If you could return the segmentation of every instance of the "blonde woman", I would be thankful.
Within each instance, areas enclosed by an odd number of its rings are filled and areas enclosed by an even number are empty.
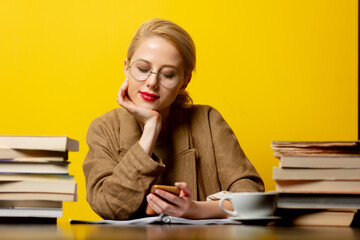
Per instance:
[[[156,212],[173,216],[193,219],[216,218],[228,217],[219,207],[217,196],[224,192],[242,192],[265,191],[262,180],[240,147],[235,135],[218,111],[209,106],[193,105],[186,89],[191,79],[196,61],[194,44],[188,33],[175,23],[160,19],[153,19],[141,25],[137,31],[129,47],[124,69],[125,79],[119,90],[117,101],[122,108],[115,109],[94,120],[90,125],[87,136],[89,151],[83,165],[87,190],[87,200],[94,211],[105,219],[131,219],[145,216],[145,208],[147,204]],[[182,191],[179,196],[160,190],[154,194],[149,192],[152,184],[175,185]],[[227,207],[231,208],[229,201]]]

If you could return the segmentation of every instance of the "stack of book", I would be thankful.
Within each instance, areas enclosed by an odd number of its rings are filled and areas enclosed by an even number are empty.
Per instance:
[[[273,178],[276,182],[276,191],[279,192],[278,207],[278,214],[282,215],[289,223],[299,225],[350,226],[358,216],[357,213],[360,208],[360,143],[356,141],[336,141],[300,142],[277,141],[273,141],[272,146],[275,157],[280,160],[279,167],[274,167],[273,172]]]
[[[0,135],[0,221],[5,222],[15,220],[33,219],[43,220],[45,219],[55,223],[57,218],[62,216],[62,205],[63,201],[77,201],[77,195],[76,184],[73,176],[69,175],[69,170],[68,151],[79,151],[79,142],[64,136],[18,136]]]

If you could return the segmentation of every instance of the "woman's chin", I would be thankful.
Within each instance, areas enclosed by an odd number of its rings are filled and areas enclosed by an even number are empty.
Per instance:
[[[170,106],[158,106],[156,103],[152,102],[151,102],[138,101],[134,102],[137,106],[151,110],[156,111],[160,113],[165,112],[167,112],[168,109],[170,109]]]
[[[158,111],[159,110],[153,103],[149,103],[145,102],[146,103],[142,102],[135,102],[135,106],[136,105],[143,108],[149,109],[154,111]]]

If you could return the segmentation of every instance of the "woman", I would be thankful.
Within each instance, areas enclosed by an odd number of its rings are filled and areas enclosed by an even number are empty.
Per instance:
[[[137,31],[128,49],[128,57],[125,61],[125,80],[119,90],[117,101],[122,107],[113,110],[94,120],[89,127],[87,138],[89,151],[83,165],[87,188],[87,200],[94,211],[105,219],[127,219],[145,216],[146,203],[156,212],[174,216],[194,219],[209,218],[224,218],[228,216],[220,209],[216,196],[222,191],[238,192],[243,191],[264,191],[264,186],[262,180],[241,149],[234,134],[222,117],[215,109],[208,106],[193,106],[190,98],[185,90],[190,81],[195,65],[195,46],[187,32],[177,25],[167,20],[155,19],[142,24]],[[155,194],[149,193],[152,184],[174,185],[181,189],[180,197],[159,189]],[[209,197],[216,201],[204,201]],[[231,208],[230,202],[226,207]]]

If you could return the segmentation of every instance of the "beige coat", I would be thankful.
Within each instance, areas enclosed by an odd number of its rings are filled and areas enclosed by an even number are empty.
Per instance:
[[[165,167],[161,159],[155,160],[146,154],[138,143],[141,135],[141,130],[135,118],[122,108],[117,108],[94,120],[90,125],[87,136],[87,142],[89,146],[89,151],[83,164],[83,168],[86,180],[87,200],[94,211],[105,219],[127,219],[144,216],[145,199],[151,186],[162,172]],[[235,135],[218,111],[208,106],[199,106],[188,109],[183,109],[173,106],[170,112],[171,135],[172,143],[174,175],[175,181],[185,182],[191,187],[193,200],[205,200],[207,196],[223,190],[235,192],[248,191],[264,191],[264,183],[240,147]]]

